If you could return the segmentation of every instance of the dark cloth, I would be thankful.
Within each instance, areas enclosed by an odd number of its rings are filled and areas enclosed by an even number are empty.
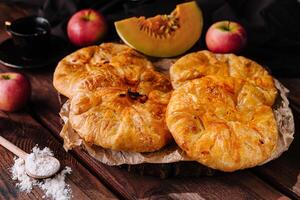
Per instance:
[[[196,0],[203,12],[204,18],[204,25],[203,34],[199,43],[201,49],[205,48],[204,36],[208,27],[214,22],[222,20],[231,20],[239,22],[246,28],[248,35],[248,46],[242,54],[261,62],[271,68],[273,72],[283,75],[300,75],[300,58],[297,57],[300,55],[300,0],[212,0]],[[173,10],[176,4],[184,2],[179,0],[83,0],[12,0],[15,2],[23,2],[31,5],[37,7],[37,15],[43,16],[49,20],[52,26],[52,33],[61,37],[66,38],[66,25],[71,15],[81,9],[88,8],[92,8],[102,12],[108,22],[110,32],[106,40],[119,40],[113,26],[113,22],[117,20],[132,16],[152,16],[158,14],[168,13]]]

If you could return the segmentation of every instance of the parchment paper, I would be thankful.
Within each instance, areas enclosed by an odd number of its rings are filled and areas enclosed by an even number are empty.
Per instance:
[[[69,150],[73,148],[81,146],[85,148],[89,154],[102,163],[109,165],[116,165],[129,164],[131,165],[145,163],[170,163],[182,161],[191,161],[183,151],[174,143],[158,151],[150,153],[136,153],[116,151],[105,149],[95,145],[91,146],[83,141],[79,136],[72,128],[69,122],[69,100],[61,107],[60,115],[64,122],[65,123],[60,134],[64,141],[64,146],[65,150]],[[289,102],[287,98],[288,90],[278,80],[274,79],[276,87],[278,90],[278,95],[273,108],[274,113],[276,120],[279,133],[279,138],[277,148],[269,159],[260,164],[261,165],[266,163],[280,156],[283,152],[287,150],[293,140],[294,129],[294,121],[291,109],[289,107]],[[166,63],[156,63],[156,66],[166,73]],[[163,61],[168,62],[167,65],[170,65],[170,61]]]

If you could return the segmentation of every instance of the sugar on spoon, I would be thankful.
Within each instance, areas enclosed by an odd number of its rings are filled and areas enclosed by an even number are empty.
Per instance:
[[[48,178],[52,176],[57,173],[60,168],[60,164],[59,160],[52,156],[48,156],[42,157],[32,158],[32,155],[25,152],[1,136],[0,137],[0,144],[7,149],[25,161],[25,168],[27,175],[28,175],[33,178],[38,179],[43,179]]]

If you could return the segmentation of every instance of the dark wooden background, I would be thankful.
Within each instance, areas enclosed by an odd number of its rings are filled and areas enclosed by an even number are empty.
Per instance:
[[[47,146],[51,148],[62,163],[71,167],[74,172],[66,178],[73,191],[74,199],[226,199],[230,200],[237,199],[300,199],[300,113],[300,78],[277,78],[292,91],[289,97],[292,103],[296,126],[295,140],[288,151],[279,158],[263,166],[232,173],[218,173],[212,177],[194,177],[161,179],[156,177],[144,176],[129,172],[119,167],[110,167],[98,162],[88,155],[84,150],[78,149],[66,153],[62,147],[62,141],[59,135],[62,125],[58,114],[60,107],[57,93],[52,85],[52,77],[55,66],[43,69],[27,70],[16,70],[0,65],[0,72],[14,71],[23,73],[27,75],[32,85],[32,96],[30,104],[20,112],[12,113],[0,112],[0,134],[24,150],[29,152],[34,145]],[[13,155],[4,148],[0,147],[1,158],[0,163],[0,199],[42,199],[43,192],[36,188],[30,194],[20,193],[15,186],[16,182],[12,180],[9,169],[13,164]],[[31,8],[21,8],[17,5],[0,3],[0,43],[8,37],[3,28],[3,20],[12,20],[28,14]]]

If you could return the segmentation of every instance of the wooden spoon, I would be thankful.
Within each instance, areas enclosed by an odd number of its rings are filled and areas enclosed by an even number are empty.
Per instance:
[[[25,161],[25,169],[27,174],[31,177],[37,179],[41,179],[48,178],[52,176],[57,173],[60,168],[60,164],[59,160],[54,157],[50,156],[45,157],[44,159],[50,159],[47,161],[54,163],[56,163],[55,167],[52,170],[51,168],[51,173],[48,172],[48,173],[44,175],[42,174],[35,174],[29,170],[26,163],[27,157],[28,159],[29,154],[25,152],[21,149],[16,146],[1,136],[0,137],[0,144],[7,149],[13,153],[17,156],[21,158]]]

